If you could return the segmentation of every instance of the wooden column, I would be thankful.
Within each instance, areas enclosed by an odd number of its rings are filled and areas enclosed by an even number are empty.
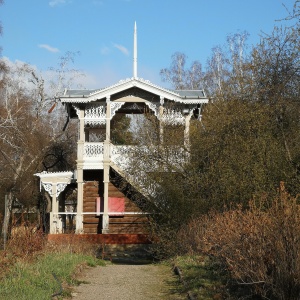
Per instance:
[[[83,214],[82,216],[83,208],[83,183],[84,185],[83,178],[83,165],[84,143],[85,139],[84,126],[84,110],[80,109],[78,117],[79,117],[79,138],[78,142],[77,161],[77,205],[76,226],[76,233],[83,233]]]
[[[73,172],[44,172],[40,173],[33,174],[39,177],[41,184],[44,188],[46,192],[48,192],[52,200],[50,216],[50,234],[63,233],[63,217],[59,214],[65,211],[64,207],[61,207],[61,212],[59,205],[59,196],[61,192],[63,192],[66,187],[71,181],[73,177]]]
[[[184,138],[184,144],[185,148],[189,150],[190,148],[190,138],[189,129],[190,125],[191,113],[185,116],[185,121]]]
[[[109,225],[108,204],[108,193],[109,181],[110,159],[110,126],[111,110],[110,97],[106,97],[106,138],[104,142],[104,156],[103,160],[104,178],[103,183],[104,181],[104,203],[102,221],[102,234],[109,233]]]
[[[53,182],[55,183],[52,183],[52,210],[50,214],[50,234],[62,233],[62,223],[60,218],[59,217],[59,200],[56,195],[57,189],[57,182]]]
[[[160,99],[159,116],[159,133],[160,143],[162,144],[164,139],[163,134],[164,136],[164,130],[162,118],[164,110],[163,103],[164,105],[164,97],[161,96]]]

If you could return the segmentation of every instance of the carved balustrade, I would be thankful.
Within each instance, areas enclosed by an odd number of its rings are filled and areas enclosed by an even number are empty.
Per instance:
[[[86,142],[84,144],[83,157],[84,159],[89,158],[95,158],[100,159],[98,158],[103,157],[104,151],[104,143]]]
[[[151,167],[154,169],[160,169],[165,163],[166,167],[168,165],[179,166],[186,162],[188,158],[188,154],[183,147],[175,146],[163,147],[159,147],[154,149],[144,146],[120,145],[116,145],[97,142],[98,143],[86,142],[83,145],[83,160],[84,168],[89,169],[95,167],[97,164],[102,170],[103,166],[103,160],[108,159],[114,164],[122,170],[126,170],[128,167],[132,153],[136,153],[136,147],[139,147],[138,151],[141,155],[145,156],[150,155],[154,157],[154,159],[151,163]],[[156,160],[155,157],[160,158]]]

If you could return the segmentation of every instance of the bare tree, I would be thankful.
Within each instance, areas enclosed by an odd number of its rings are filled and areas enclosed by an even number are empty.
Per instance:
[[[172,55],[172,60],[171,64],[169,68],[165,68],[160,71],[160,73],[162,80],[171,83],[174,89],[178,90],[183,89],[201,89],[201,82],[203,77],[202,66],[199,61],[194,61],[189,69],[186,69],[186,64],[187,56],[183,53],[177,52]]]
[[[0,160],[1,164],[0,171],[1,176],[0,185],[0,189],[5,193],[11,196],[8,198],[11,199],[8,205],[6,220],[9,220],[13,203],[13,199],[17,198],[19,202],[28,207],[36,205],[38,197],[38,186],[33,174],[43,170],[60,171],[66,168],[72,168],[74,164],[75,140],[72,136],[76,131],[62,132],[64,120],[61,111],[54,118],[55,122],[51,122],[51,117],[48,113],[46,108],[53,104],[59,92],[57,87],[64,88],[66,83],[70,78],[69,73],[64,73],[65,70],[58,72],[57,85],[52,81],[49,89],[46,88],[45,81],[34,68],[26,64],[12,65],[8,65],[2,60],[3,66],[1,70],[0,93]],[[57,157],[59,148],[61,152]],[[64,69],[68,64],[63,64]],[[56,161],[52,160],[55,156]]]

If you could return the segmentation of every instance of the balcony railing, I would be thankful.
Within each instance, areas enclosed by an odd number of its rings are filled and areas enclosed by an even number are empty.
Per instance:
[[[84,159],[89,158],[102,158],[103,160],[104,148],[104,143],[98,143],[86,142],[88,143],[84,143],[84,148],[83,157]]]
[[[82,154],[83,163],[86,168],[103,168],[103,162],[104,158],[105,146],[103,142],[86,142],[81,145],[83,156]],[[109,157],[112,162],[122,170],[125,170],[128,164],[131,154],[135,152],[135,148],[139,146],[125,145],[116,145],[110,144],[109,151]],[[153,161],[151,164],[154,169],[160,165],[166,163],[167,160],[169,164],[181,165],[188,157],[187,153],[185,152],[183,147],[173,146],[167,148],[161,149],[162,153],[159,155],[162,159],[159,163],[159,160]],[[143,156],[148,153],[152,156],[156,156],[158,157],[157,153],[158,149],[157,148],[152,151],[146,146],[139,147],[139,151]]]

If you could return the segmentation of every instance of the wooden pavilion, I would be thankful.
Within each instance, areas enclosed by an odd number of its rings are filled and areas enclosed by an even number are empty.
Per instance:
[[[50,214],[50,234],[59,234],[65,231],[66,216],[72,214],[76,220],[76,234],[142,235],[147,233],[147,212],[116,184],[116,177],[127,177],[123,171],[124,164],[128,163],[124,155],[127,145],[114,145],[111,139],[111,121],[118,122],[120,115],[142,114],[149,110],[158,120],[162,124],[175,125],[179,124],[184,125],[184,142],[188,147],[189,139],[189,123],[196,110],[200,114],[202,105],[209,102],[203,90],[178,90],[172,91],[156,85],[137,76],[137,61],[136,24],[134,30],[134,42],[133,77],[126,79],[106,88],[91,90],[67,90],[61,95],[60,100],[65,106],[70,119],[77,119],[79,123],[77,154],[77,169],[73,172],[48,173],[44,172],[36,174],[40,179],[42,185],[52,198],[52,210]],[[77,189],[77,202],[75,211],[66,211],[60,195],[66,187],[75,182]],[[135,188],[133,183],[128,180],[127,183]],[[168,108],[172,103],[172,109]]]

